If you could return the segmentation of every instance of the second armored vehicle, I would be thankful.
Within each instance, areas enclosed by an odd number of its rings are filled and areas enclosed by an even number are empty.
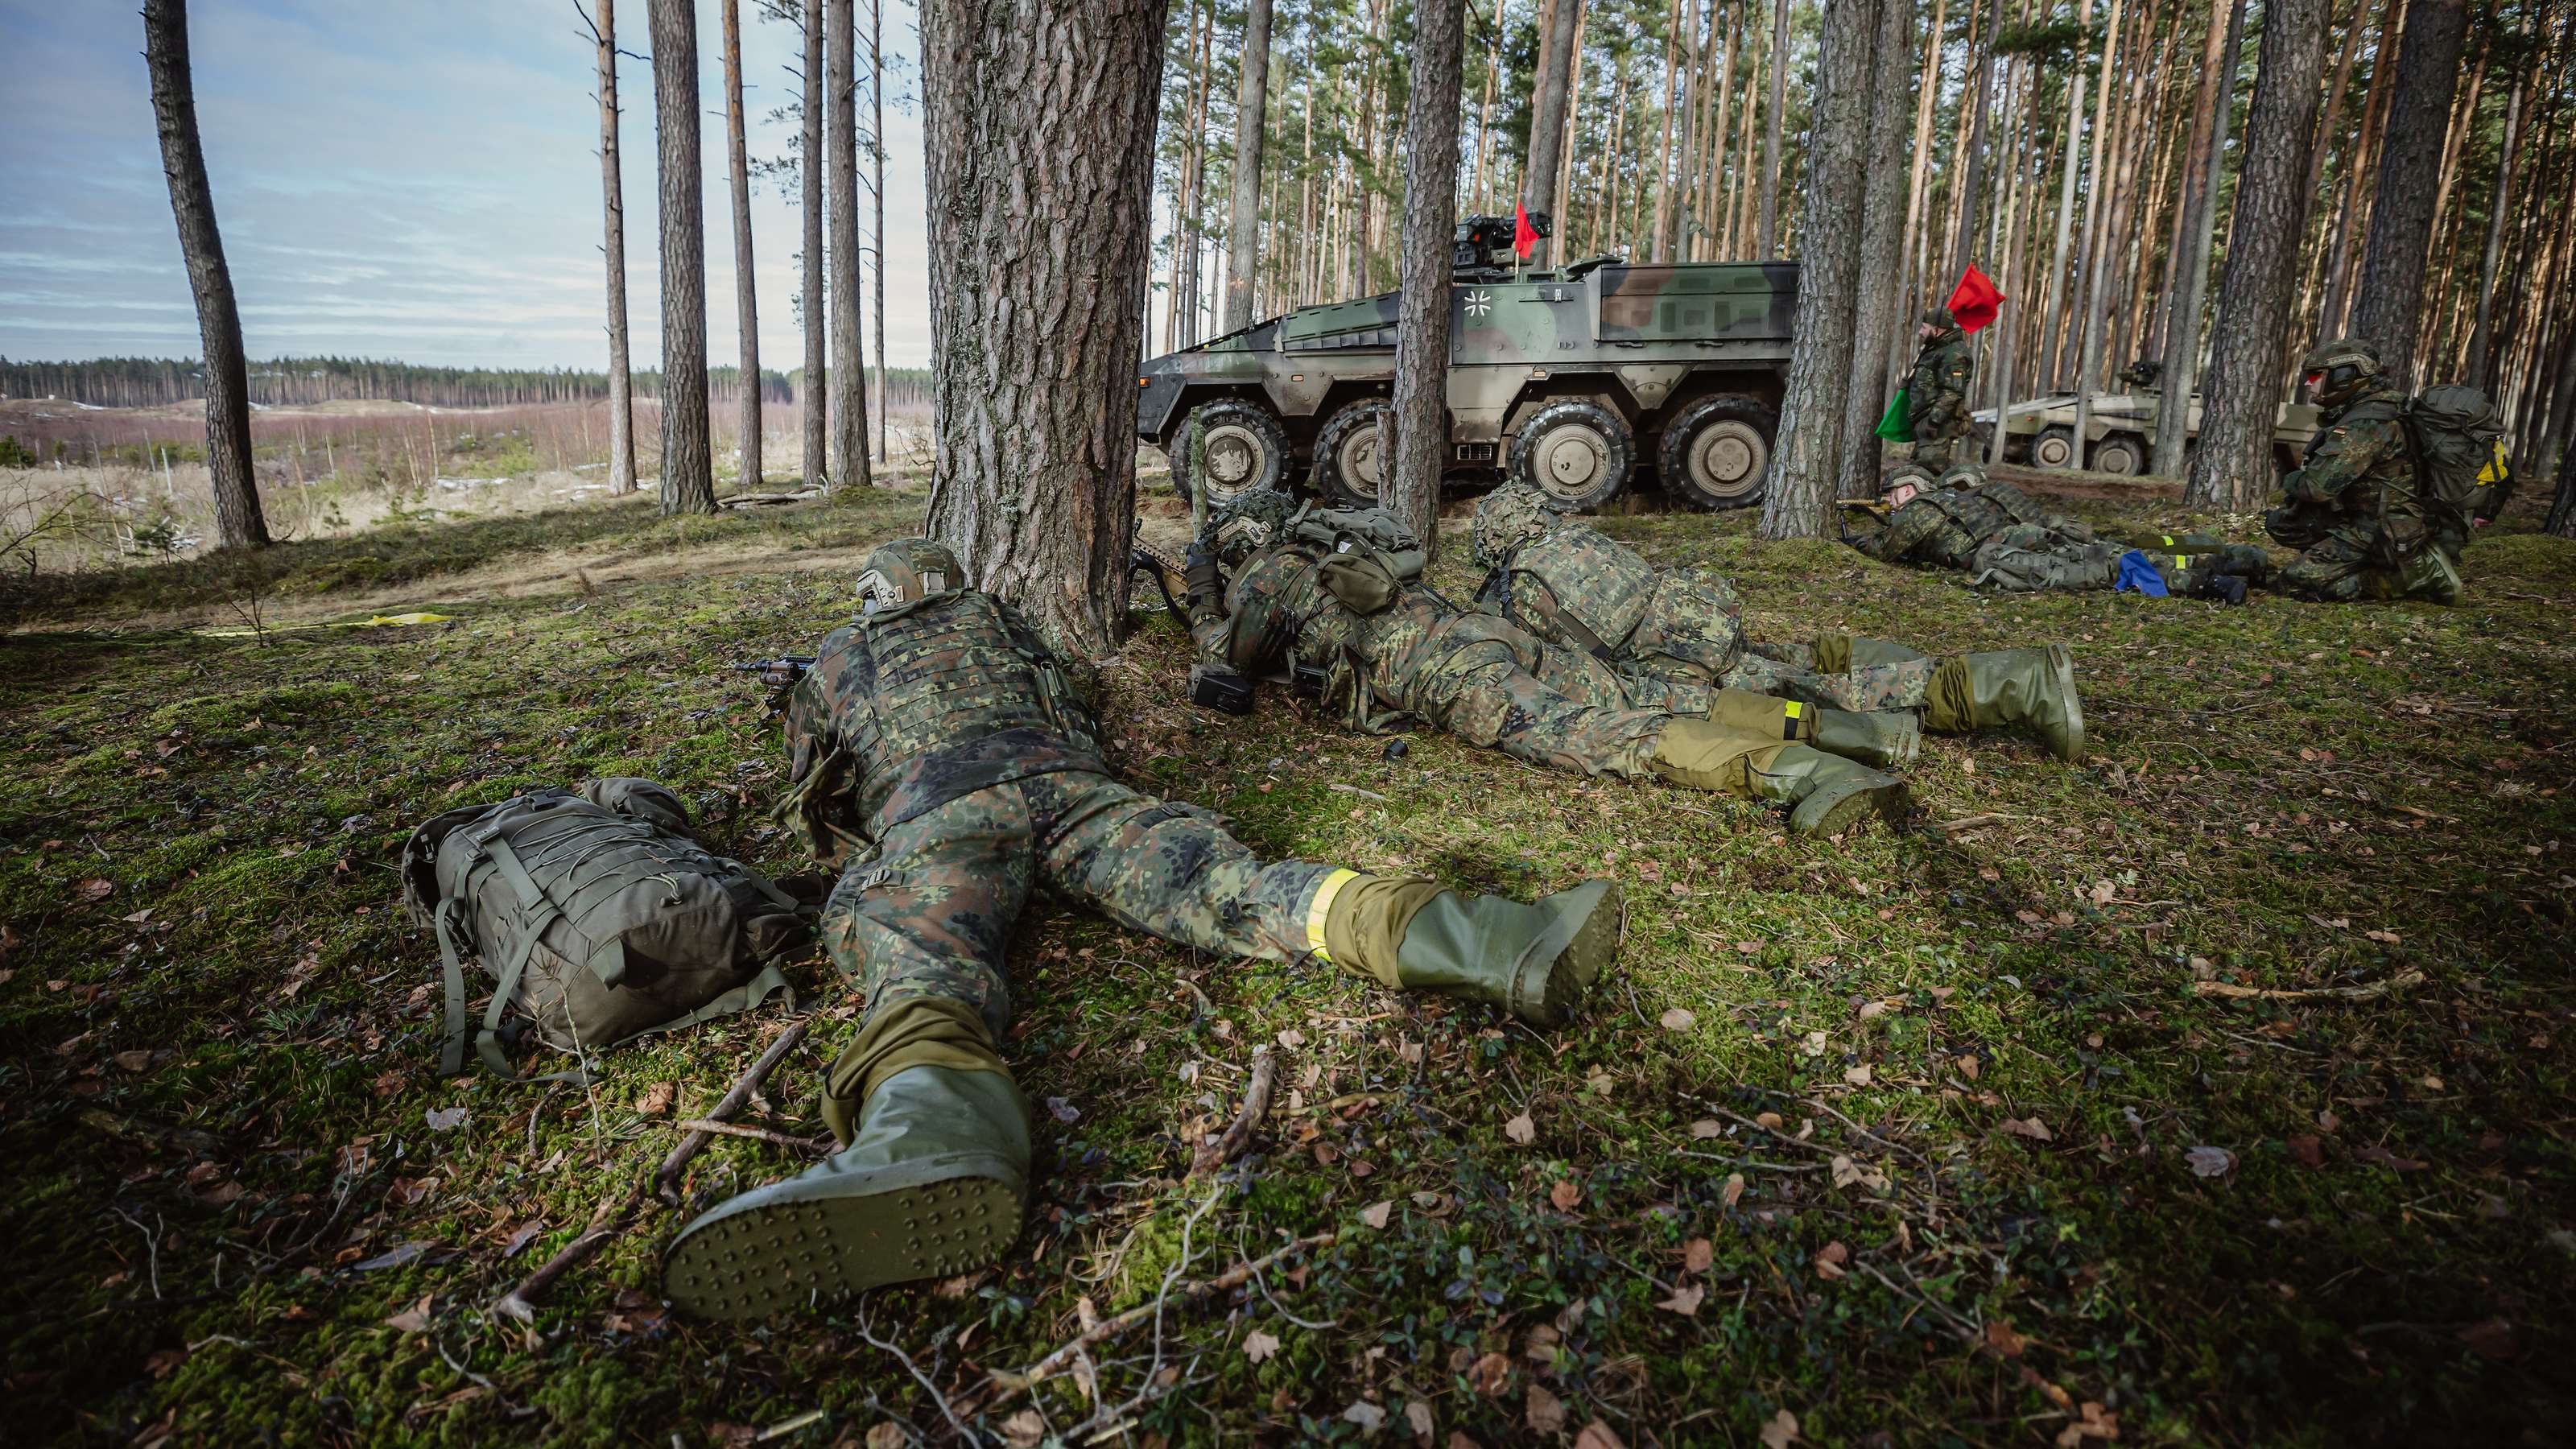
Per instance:
[[[1619,496],[1642,471],[1651,471],[1669,495],[1707,509],[1756,504],[1764,494],[1790,346],[1798,267],[1783,263],[1635,265],[1600,256],[1558,269],[1520,273],[1511,263],[1512,218],[1470,217],[1457,227],[1450,301],[1452,336],[1447,382],[1451,470],[1475,476],[1505,472],[1533,483],[1574,511],[1596,508]],[[1257,487],[1304,481],[1318,494],[1348,502],[1375,501],[1381,477],[1380,444],[1390,406],[1399,294],[1300,309],[1151,361],[1140,370],[1139,437],[1177,454],[1190,422],[1200,425],[1199,484],[1213,503]]]
[[[2079,400],[2072,393],[2060,393],[2011,404],[2005,459],[2051,469],[2083,468],[2121,476],[2146,471],[2162,399],[2154,363],[2141,362],[2121,371],[2118,379],[2132,389],[2128,392],[2093,395],[2080,454],[2075,432]],[[2303,448],[2317,426],[2317,409],[2301,402],[2282,403],[2275,424],[2273,455],[2278,472],[2297,468]],[[2203,399],[2197,391],[2190,395],[2186,426],[2187,447],[2195,445],[2202,420]],[[1989,407],[1972,415],[1979,443],[1990,445],[1997,411]]]

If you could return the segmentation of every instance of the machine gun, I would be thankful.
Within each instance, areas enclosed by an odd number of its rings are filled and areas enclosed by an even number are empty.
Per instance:
[[[1505,216],[1473,215],[1460,219],[1453,234],[1453,280],[1460,282],[1499,282],[1512,280],[1514,272],[1515,217]],[[1547,212],[1531,212],[1528,217],[1533,230],[1540,238],[1552,237],[1552,220]]]
[[[727,667],[733,671],[755,674],[766,687],[782,690],[794,687],[817,660],[815,655],[786,655],[769,659],[730,663]]]

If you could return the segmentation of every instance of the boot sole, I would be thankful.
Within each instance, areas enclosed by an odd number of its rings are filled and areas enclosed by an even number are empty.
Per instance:
[[[1018,1236],[1022,1206],[1018,1194],[1000,1177],[961,1175],[869,1193],[774,1197],[685,1230],[664,1259],[664,1293],[684,1312],[703,1319],[739,1321],[838,1301],[875,1286],[964,1273],[996,1261]]]
[[[1874,812],[1879,818],[1893,822],[1903,811],[1911,796],[1905,782],[1892,780],[1882,784],[1855,783],[1839,787],[1830,785],[1805,801],[1792,813],[1792,826],[1797,834],[1822,837],[1846,833]]]
[[[1563,1024],[1615,954],[1624,935],[1625,907],[1622,887],[1613,879],[1578,926],[1542,968],[1545,973],[1533,1008],[1514,1013],[1534,1025],[1552,1028]]]
[[[2087,741],[2086,731],[2076,684],[2071,652],[2064,645],[2050,645],[2049,649],[2050,661],[2066,707],[2067,726],[2066,747],[2059,757],[2067,763],[2079,762],[2085,754]]]

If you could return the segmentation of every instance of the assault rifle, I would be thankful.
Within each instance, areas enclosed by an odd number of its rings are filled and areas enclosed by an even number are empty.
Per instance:
[[[799,682],[816,661],[816,655],[786,655],[770,659],[731,663],[727,667],[733,671],[755,674],[763,685],[780,690],[791,688]]]

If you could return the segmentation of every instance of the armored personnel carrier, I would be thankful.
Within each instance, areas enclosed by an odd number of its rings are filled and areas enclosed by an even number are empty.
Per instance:
[[[2009,409],[2005,459],[2050,469],[2081,468],[2120,476],[2145,472],[2163,399],[2157,364],[2141,360],[2117,374],[2127,393],[2094,393],[2086,420],[2086,435],[2080,449],[2075,434],[2079,401],[2073,393],[2058,393],[2013,403]],[[2279,405],[2272,451],[2277,473],[2296,469],[2307,441],[2315,432],[2319,414],[2314,406],[2293,401]],[[2195,449],[2204,411],[2201,393],[2190,393],[2186,425],[2186,450]],[[1997,411],[1988,407],[1972,414],[1972,425],[1980,445],[1990,447]]]
[[[1701,508],[1747,507],[1763,497],[1790,348],[1798,267],[1784,263],[1632,265],[1612,255],[1525,273],[1512,266],[1513,218],[1476,216],[1459,223],[1454,244],[1448,401],[1452,482],[1491,481],[1501,472],[1530,481],[1576,512],[1601,507],[1650,470],[1667,494]],[[1139,378],[1138,436],[1178,455],[1189,423],[1201,426],[1199,485],[1217,503],[1250,489],[1303,482],[1317,494],[1345,502],[1375,502],[1393,377],[1399,294],[1300,309],[1145,363]]]

